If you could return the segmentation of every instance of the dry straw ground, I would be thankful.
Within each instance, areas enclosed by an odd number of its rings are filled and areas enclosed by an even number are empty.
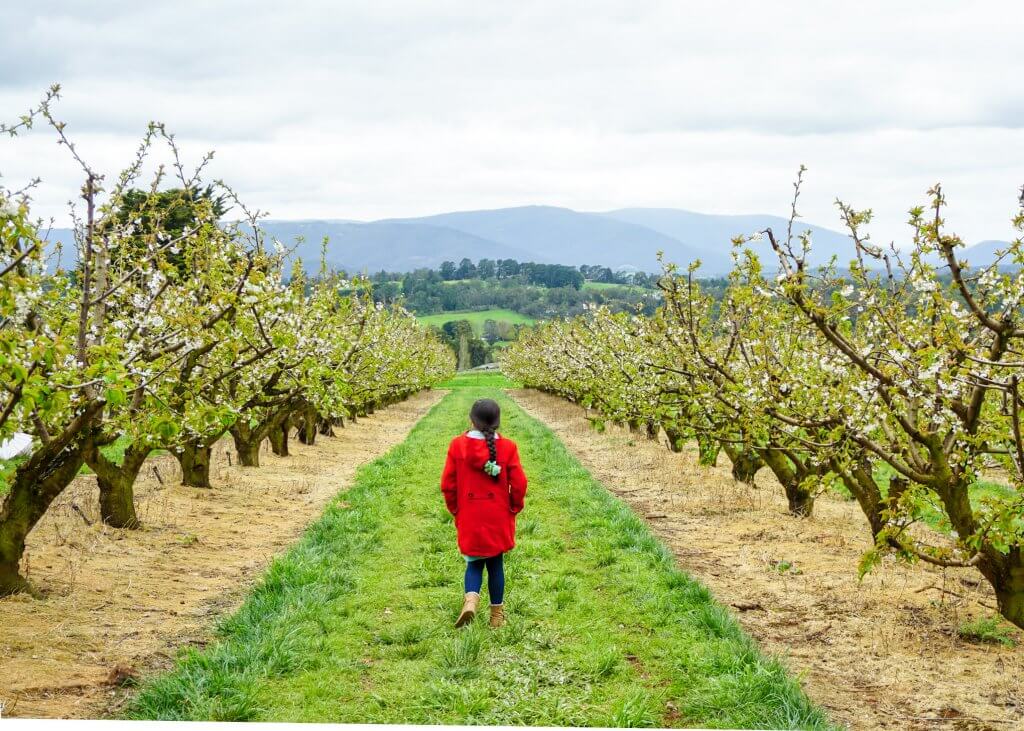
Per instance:
[[[698,467],[695,450],[673,455],[664,445],[611,426],[604,434],[590,429],[582,408],[537,391],[519,390],[510,393],[530,414],[545,422],[596,477],[649,521],[654,531],[674,552],[682,568],[707,584],[720,602],[733,608],[744,628],[768,651],[788,658],[789,666],[800,675],[810,696],[840,721],[855,729],[995,729],[1024,728],[1024,648],[973,644],[960,638],[957,630],[967,619],[993,615],[994,596],[971,571],[905,565],[888,560],[860,583],[857,577],[858,558],[871,545],[866,523],[854,503],[827,496],[819,499],[813,519],[800,520],[787,516],[782,493],[765,469],[758,477],[758,490],[736,483],[725,467]]]
[[[48,594],[40,600],[22,596],[0,600],[0,700],[7,716],[97,718],[116,709],[133,677],[169,665],[179,648],[208,642],[216,619],[235,608],[272,557],[293,542],[331,496],[350,485],[357,467],[379,456],[404,439],[411,428],[444,394],[427,391],[338,431],[336,438],[321,438],[310,448],[293,440],[290,457],[278,458],[264,451],[261,469],[230,467],[226,457],[230,442],[224,440],[215,451],[212,491],[181,487],[176,462],[169,456],[152,458],[136,488],[141,531],[118,531],[98,524],[94,477],[81,476],[30,535],[25,566],[33,583]],[[152,467],[156,467],[166,484],[159,483]]]

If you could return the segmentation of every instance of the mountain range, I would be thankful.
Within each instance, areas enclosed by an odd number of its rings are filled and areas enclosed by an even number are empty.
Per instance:
[[[422,267],[436,268],[444,261],[504,259],[573,265],[590,264],[652,272],[659,271],[657,252],[663,251],[665,260],[683,266],[699,258],[702,276],[724,275],[731,267],[731,238],[770,228],[780,237],[784,237],[789,220],[771,215],[719,215],[664,208],[627,208],[604,212],[581,212],[553,206],[524,206],[510,208],[445,213],[415,218],[399,218],[365,222],[345,220],[266,220],[262,224],[268,235],[281,241],[314,272],[319,266],[322,239],[328,237],[327,259],[329,266],[350,271],[408,271]],[[836,254],[842,267],[854,256],[852,242],[844,233],[797,220],[793,233],[810,231],[813,244],[810,264],[819,266]],[[994,251],[1007,242],[985,241],[968,248],[964,255],[974,267],[991,263]],[[67,264],[71,232],[67,229],[53,229],[49,240],[64,242],[65,260]],[[767,242],[756,245],[769,269],[772,259]]]

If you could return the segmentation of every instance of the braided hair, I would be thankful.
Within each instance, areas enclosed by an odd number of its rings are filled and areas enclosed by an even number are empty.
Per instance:
[[[496,431],[500,425],[500,407],[493,399],[479,399],[473,405],[470,412],[470,418],[475,428],[483,434],[486,441],[491,462],[497,463],[497,452],[495,442]],[[499,478],[497,474],[491,475],[493,481],[497,482]]]

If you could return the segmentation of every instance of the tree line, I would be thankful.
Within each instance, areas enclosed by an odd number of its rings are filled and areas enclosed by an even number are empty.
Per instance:
[[[401,301],[416,314],[424,314],[497,308],[508,309],[540,319],[572,316],[582,313],[588,304],[603,304],[616,311],[634,310],[638,307],[651,314],[660,300],[660,291],[649,286],[624,285],[598,289],[589,289],[572,285],[548,286],[531,283],[521,274],[505,277],[446,280],[438,270],[419,269],[408,273],[380,272],[371,276],[375,300],[386,303]]]

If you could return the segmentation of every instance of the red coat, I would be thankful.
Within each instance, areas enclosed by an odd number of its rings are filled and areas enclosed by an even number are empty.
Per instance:
[[[523,509],[527,485],[527,479],[521,465],[516,444],[511,440],[499,435],[495,442],[498,463],[502,468],[496,482],[481,468],[490,459],[486,440],[462,434],[451,441],[440,486],[448,508],[454,517],[460,551],[466,556],[489,557],[512,549],[515,544],[515,515]]]

